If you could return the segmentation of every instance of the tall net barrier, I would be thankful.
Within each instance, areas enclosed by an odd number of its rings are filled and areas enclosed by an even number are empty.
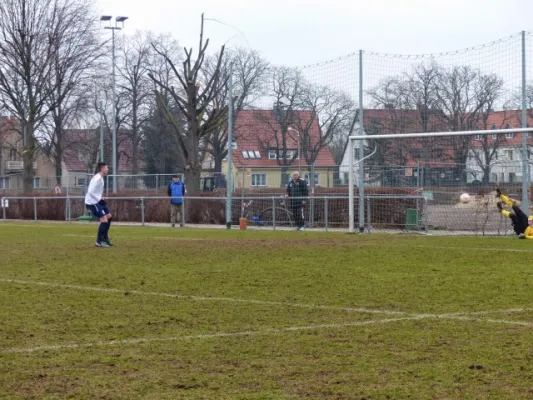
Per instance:
[[[358,147],[363,141],[371,155],[365,161],[370,165],[365,168],[365,215],[364,227],[378,229],[397,229],[438,234],[468,234],[501,235],[513,234],[511,220],[497,205],[503,200],[496,196],[498,189],[515,202],[525,214],[529,215],[528,202],[523,202],[523,184],[525,179],[528,189],[530,180],[528,164],[528,158],[524,159],[521,145],[523,137],[529,146],[533,143],[532,128],[478,130],[450,132],[402,133],[366,135],[352,138],[351,145]],[[418,160],[401,166],[386,164],[383,160],[403,158],[407,155],[417,154]],[[373,193],[376,188],[387,189],[389,193],[378,195]],[[513,211],[511,204],[501,203],[504,210]],[[372,207],[372,214],[366,209],[379,200],[380,205]],[[352,168],[357,169],[362,164],[355,160]],[[377,156],[382,164],[372,164]],[[358,187],[359,181],[354,179],[354,187]],[[394,219],[399,217],[399,222],[395,227]],[[460,156],[464,163],[457,162]],[[355,199],[360,198],[356,192]],[[366,184],[372,182],[373,187]]]

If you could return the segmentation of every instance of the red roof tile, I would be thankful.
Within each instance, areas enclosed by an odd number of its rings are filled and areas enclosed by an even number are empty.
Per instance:
[[[233,162],[236,167],[281,167],[277,160],[268,160],[267,148],[276,148],[298,151],[298,133],[291,131],[282,134],[282,127],[276,119],[273,110],[243,110],[238,113],[234,124],[235,140],[238,149],[232,150]],[[312,111],[294,111],[300,126],[309,126],[308,135],[312,146],[316,146],[321,136],[321,132],[318,119],[314,118]],[[335,166],[335,162],[328,146],[322,146],[315,159],[315,167]],[[251,158],[245,159],[242,152],[249,150],[259,152],[260,158]],[[305,158],[301,159],[301,166],[307,166]],[[299,159],[292,161],[293,166],[299,164]],[[281,143],[285,138],[285,146]]]

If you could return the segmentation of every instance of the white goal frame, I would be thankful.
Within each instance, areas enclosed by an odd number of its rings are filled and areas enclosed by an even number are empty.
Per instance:
[[[400,140],[410,138],[447,137],[462,136],[486,135],[512,133],[519,134],[533,132],[533,127],[528,127],[524,128],[514,128],[483,130],[457,131],[451,131],[416,133],[381,134],[373,135],[357,135],[349,136],[348,147],[349,169],[349,182],[348,186],[349,198],[349,233],[355,233],[355,211],[354,202],[355,198],[354,191],[354,165],[359,163],[359,170],[361,175],[363,173],[364,161],[368,156],[355,161],[354,158],[354,145],[355,141],[394,139]],[[527,178],[522,180],[522,202],[524,209],[529,209],[528,187],[529,185],[529,169],[527,153],[527,135],[522,135],[522,176]],[[358,189],[359,193],[359,233],[364,233],[364,226],[365,222],[364,213],[364,185],[360,185]],[[364,148],[360,144],[359,149]]]

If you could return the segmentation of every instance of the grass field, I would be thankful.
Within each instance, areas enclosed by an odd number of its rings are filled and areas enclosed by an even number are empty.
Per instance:
[[[408,399],[533,399],[533,242],[508,238],[486,237],[428,237],[401,235],[351,235],[339,233],[204,230],[112,226],[113,248],[101,249],[93,247],[96,225],[25,223],[0,223],[0,399],[15,399]]]

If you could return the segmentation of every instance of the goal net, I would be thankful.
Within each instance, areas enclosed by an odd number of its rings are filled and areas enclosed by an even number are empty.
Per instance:
[[[497,206],[496,188],[519,202],[521,209],[529,215],[529,187],[531,180],[528,154],[533,143],[532,128],[515,128],[502,121],[510,116],[495,112],[491,112],[491,119],[507,128],[448,132],[438,130],[439,116],[432,116],[435,132],[419,133],[389,133],[400,118],[416,118],[416,116],[400,116],[396,110],[374,110],[374,125],[368,125],[356,135],[350,137],[348,150],[352,153],[350,165],[349,191],[350,195],[350,232],[364,232],[396,230],[441,234],[456,234],[509,235],[513,233],[510,219],[501,214]],[[521,121],[518,115],[508,121]]]

